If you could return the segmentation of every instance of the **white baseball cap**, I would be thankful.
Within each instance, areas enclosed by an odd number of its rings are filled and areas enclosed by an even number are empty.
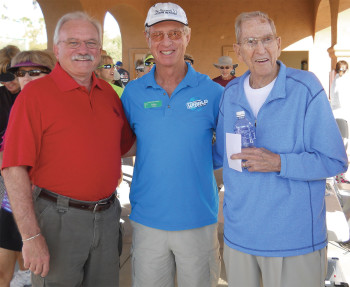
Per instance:
[[[188,25],[188,21],[185,12],[181,7],[176,4],[168,2],[169,3],[158,3],[154,5],[149,9],[145,23],[145,26],[149,27],[157,23],[164,21],[176,21],[181,23],[185,25]]]

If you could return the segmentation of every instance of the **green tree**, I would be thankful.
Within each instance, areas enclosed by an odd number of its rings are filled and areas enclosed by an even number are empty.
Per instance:
[[[103,38],[103,48],[107,53],[109,55],[113,58],[114,62],[115,62],[122,59],[122,47],[121,36],[116,36],[118,37],[113,38],[108,35],[108,33],[104,33]]]
[[[25,24],[25,31],[23,35],[23,37],[29,40],[29,49],[32,50],[39,50],[46,49],[47,47],[47,41],[43,42],[39,41],[39,39],[45,39],[46,37],[46,32],[44,24],[44,20],[43,18],[39,18],[37,24],[38,25],[34,25],[31,19],[27,18],[28,17],[24,17],[19,20]]]

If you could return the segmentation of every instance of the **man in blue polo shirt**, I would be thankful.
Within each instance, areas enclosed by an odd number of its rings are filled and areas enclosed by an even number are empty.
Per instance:
[[[218,193],[213,173],[212,150],[212,138],[216,125],[219,108],[219,103],[223,88],[208,77],[197,72],[190,65],[185,63],[184,55],[191,36],[185,12],[178,5],[170,3],[159,3],[150,8],[145,24],[145,37],[156,63],[150,72],[141,78],[129,83],[123,94],[122,101],[127,118],[137,137],[137,145],[136,160],[130,197],[132,208],[131,217],[133,228],[132,264],[133,270],[133,286],[151,287],[164,286],[174,286],[175,261],[178,286],[205,287],[217,286],[220,271],[219,246],[217,231]]]

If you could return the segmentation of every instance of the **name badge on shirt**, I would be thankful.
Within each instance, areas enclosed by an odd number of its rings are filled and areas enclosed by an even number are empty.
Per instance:
[[[161,107],[162,105],[162,101],[153,101],[149,102],[145,102],[144,104],[144,108],[152,108]]]

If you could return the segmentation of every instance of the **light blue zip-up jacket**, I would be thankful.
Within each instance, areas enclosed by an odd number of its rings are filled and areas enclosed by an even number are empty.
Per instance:
[[[216,167],[223,165],[223,173],[225,192],[223,209],[224,215],[224,240],[229,247],[253,255],[279,257],[294,256],[309,253],[325,247],[327,243],[327,232],[325,218],[325,179],[345,171],[348,163],[342,139],[324,90],[315,75],[309,72],[288,68],[279,61],[280,70],[274,86],[255,119],[244,92],[244,79],[249,75],[250,71],[230,82],[223,94],[216,133],[217,139],[214,149],[214,159]],[[256,124],[256,146],[265,148],[281,156],[281,171],[267,173],[243,171],[239,172],[229,168],[226,153],[225,141],[226,133],[233,133],[237,112],[244,110],[248,120]]]

